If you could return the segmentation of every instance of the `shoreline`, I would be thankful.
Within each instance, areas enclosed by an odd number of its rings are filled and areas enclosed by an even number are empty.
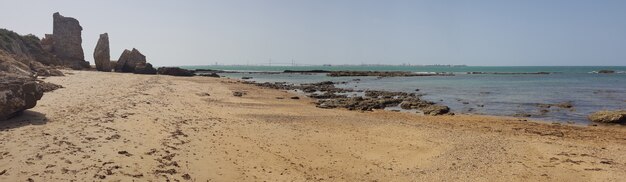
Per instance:
[[[295,95],[286,91],[262,88],[231,79],[200,77],[180,77],[64,70],[66,77],[49,77],[44,80],[65,87],[45,94],[36,107],[13,119],[1,122],[4,126],[0,131],[0,173],[0,180],[14,181],[31,179],[35,181],[60,180],[90,181],[95,180],[182,180],[253,181],[311,180],[352,181],[375,180],[412,181],[418,180],[537,181],[604,181],[619,180],[626,175],[626,128],[609,126],[583,126],[544,123],[540,120],[521,121],[517,118],[480,115],[426,116],[388,111],[356,112],[343,109],[317,109],[311,98],[288,99]],[[241,97],[232,96],[235,91],[247,93]]]

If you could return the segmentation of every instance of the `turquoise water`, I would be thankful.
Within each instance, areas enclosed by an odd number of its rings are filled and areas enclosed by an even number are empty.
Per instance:
[[[572,73],[588,73],[593,71],[604,70],[626,71],[626,66],[471,66],[459,67],[437,66],[182,66],[183,68],[192,69],[211,69],[235,71],[274,71],[281,72],[285,70],[297,70],[301,71],[306,70],[318,70],[341,71],[345,70],[360,71],[400,71],[423,72],[450,72],[454,73],[477,72],[511,72],[515,73],[526,72],[549,72]]]
[[[626,67],[418,67],[380,66],[366,67],[362,66],[328,67],[270,67],[226,66],[214,67],[203,67],[203,69],[217,69],[247,71],[269,71],[322,69],[327,70],[360,70],[432,72],[453,72],[462,73],[471,71],[476,72],[560,72],[556,74],[542,75],[504,75],[484,74],[480,75],[460,74],[453,76],[419,77],[396,77],[388,78],[366,77],[328,77],[323,74],[274,74],[252,73],[231,73],[222,75],[233,78],[240,78],[244,76],[251,76],[256,82],[275,82],[306,83],[325,81],[347,81],[347,84],[340,84],[336,86],[347,88],[412,92],[424,94],[423,98],[449,106],[455,113],[468,113],[511,116],[517,114],[530,114],[532,118],[554,121],[588,124],[587,115],[598,110],[609,109],[626,109],[626,74],[596,74],[591,72],[604,69],[623,71]],[[561,102],[572,102],[575,108],[571,109],[550,108],[548,113],[542,113],[537,105],[541,103],[548,104]],[[357,78],[362,81],[351,81]]]

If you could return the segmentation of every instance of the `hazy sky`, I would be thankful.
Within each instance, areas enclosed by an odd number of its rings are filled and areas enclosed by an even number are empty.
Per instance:
[[[0,28],[6,28],[22,34],[32,33],[40,37],[52,31],[52,13],[59,11],[62,15],[77,18],[83,27],[83,43],[86,59],[93,64],[93,52],[99,33],[109,32],[112,59],[117,59],[124,49],[136,48],[146,55],[149,61],[158,66],[173,65],[240,64],[267,64],[269,59],[275,63],[291,63],[292,59],[298,64],[357,64],[364,63],[399,64],[403,63],[420,64],[513,65],[626,65],[626,0],[580,0],[505,0],[481,1],[477,0],[451,1],[335,0],[247,0],[199,1],[113,0],[101,1],[79,0],[0,0]]]

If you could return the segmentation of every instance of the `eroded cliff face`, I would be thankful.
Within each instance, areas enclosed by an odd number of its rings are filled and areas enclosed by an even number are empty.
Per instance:
[[[51,66],[61,65],[61,62],[56,57],[44,50],[39,43],[40,39],[33,35],[25,35],[23,36],[11,31],[4,29],[0,29],[0,71],[6,72],[20,70],[20,72],[36,73],[40,76],[62,76],[63,74],[58,70],[48,67]]]
[[[57,12],[53,14],[53,35],[48,34],[41,42],[42,47],[54,55],[60,60],[62,65],[75,69],[82,69],[90,67],[88,62],[84,60],[84,53],[82,47],[82,28],[80,25],[78,20],[70,17],[64,17]]]

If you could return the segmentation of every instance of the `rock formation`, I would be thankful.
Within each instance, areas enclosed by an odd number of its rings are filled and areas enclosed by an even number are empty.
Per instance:
[[[160,67],[158,70],[158,74],[163,75],[182,76],[195,76],[194,71],[180,68],[176,67]]]
[[[18,114],[22,111],[34,107],[39,99],[43,96],[43,90],[39,86],[33,77],[23,76],[12,74],[0,73],[0,120],[5,120]]]
[[[47,50],[61,60],[61,64],[76,69],[90,68],[89,63],[84,60],[84,53],[82,47],[82,39],[81,35],[82,29],[78,20],[70,17],[64,17],[57,12],[53,14],[53,35],[48,35],[40,42],[45,51]]]
[[[134,73],[138,65],[146,65],[146,57],[137,50],[137,49],[133,48],[132,51],[128,50],[124,50],[117,62],[115,69],[116,72],[119,72]]]
[[[588,116],[588,119],[594,122],[607,123],[621,123],[626,124],[626,110],[619,110],[615,111],[599,111],[592,114]]]
[[[138,64],[135,68],[134,74],[157,74],[157,70],[149,63],[144,63],[146,64]]]
[[[99,39],[95,48],[93,56],[94,56],[94,60],[96,67],[98,71],[110,72],[112,69],[110,62],[110,57],[109,40],[108,35],[109,34],[105,33],[100,35]]]
[[[0,70],[16,73],[15,71],[23,72],[28,72],[28,74],[20,74],[23,75],[28,75],[36,73],[40,76],[62,76],[63,74],[59,71],[46,65],[57,65],[61,62],[52,55],[44,50],[39,43],[39,38],[33,35],[22,36],[14,32],[4,29],[0,29],[0,62],[3,68],[0,68]]]

